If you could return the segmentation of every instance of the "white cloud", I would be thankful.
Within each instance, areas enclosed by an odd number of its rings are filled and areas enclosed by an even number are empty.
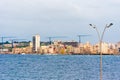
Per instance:
[[[29,19],[28,17],[35,18],[40,18],[44,19],[43,18],[47,19],[56,18],[66,18],[70,17],[72,18],[74,17],[79,18],[77,17],[81,18],[94,19],[103,17],[107,16],[108,17],[114,15],[119,15],[120,12],[118,12],[119,6],[115,7],[115,4],[120,4],[120,1],[118,0],[105,0],[107,1],[102,0],[98,1],[99,0],[89,0],[91,1],[86,0],[82,1],[84,0],[16,0],[18,1],[14,0],[2,0],[4,1],[0,1],[0,9],[2,16],[10,17],[14,17],[18,16],[22,17],[26,18],[25,17]]]
[[[104,26],[104,22],[106,24],[107,22],[114,21],[112,22],[120,21],[119,17],[120,15],[120,10],[119,12],[120,6],[120,0],[0,0],[0,26],[7,26],[4,28],[8,27],[8,26],[13,28],[16,29],[18,27],[22,30],[21,28],[27,27],[26,28],[30,27],[32,33],[33,29],[34,31],[35,32],[37,28],[38,33],[40,28],[40,32],[46,33],[43,31],[48,31],[49,34],[49,30],[46,30],[47,27],[52,27],[51,30],[51,32],[55,30],[59,29],[58,31],[54,31],[56,32],[63,33],[61,30],[65,32],[68,31],[69,34],[80,32],[80,33],[84,32],[86,33],[90,31],[87,31],[85,26],[92,22],[96,23],[96,26],[98,23],[98,25],[102,23]],[[70,27],[69,32],[68,30],[68,27]],[[36,29],[34,29],[35,25],[36,27]],[[64,30],[61,29],[62,27]],[[15,25],[12,24],[16,23],[15,24]],[[30,33],[29,30],[28,32]],[[16,28],[14,28],[15,26]],[[69,33],[71,32],[73,33]],[[82,26],[84,27],[81,27]],[[41,30],[42,29],[44,30]]]

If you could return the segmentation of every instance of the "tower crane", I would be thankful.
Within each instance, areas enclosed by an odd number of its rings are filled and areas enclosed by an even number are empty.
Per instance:
[[[49,40],[49,44],[52,44],[52,39],[55,38],[66,38],[66,36],[55,36],[53,37],[47,37]]]
[[[78,35],[79,41],[80,44],[81,42],[81,37],[86,37],[91,35]]]
[[[11,39],[11,44],[13,49],[14,47],[14,41],[24,40],[26,39]]]
[[[7,37],[2,37],[4,36],[0,37],[2,42],[2,51],[4,47],[4,39],[9,38],[16,38],[14,37],[9,36]]]

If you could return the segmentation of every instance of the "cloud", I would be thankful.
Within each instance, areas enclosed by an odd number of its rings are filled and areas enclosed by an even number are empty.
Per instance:
[[[37,20],[42,19],[49,20],[53,19],[70,18],[80,18],[91,19],[95,19],[107,16],[108,17],[114,15],[119,15],[120,12],[118,12],[115,6],[115,5],[120,3],[120,1],[118,0],[105,0],[107,1],[102,0],[98,1],[99,0],[93,0],[89,1],[85,0],[84,1],[80,0],[33,0],[18,0],[20,1],[12,0],[2,0],[4,1],[0,1],[1,8],[0,9],[1,15],[0,17],[6,18],[10,18],[15,19],[13,18],[24,19],[35,19]]]
[[[42,33],[43,35],[48,34],[65,34],[70,34],[70,35],[82,33],[91,33],[88,27],[88,24],[91,23],[95,23],[96,25],[103,26],[107,23],[112,22],[116,23],[116,21],[119,21],[120,11],[119,12],[120,6],[120,0],[79,0],[1,0],[0,3],[0,26],[4,27],[2,31],[0,31],[6,33],[6,32],[4,32],[6,28],[12,28],[9,30],[15,32],[17,28],[18,29],[20,30],[16,32],[22,33],[25,32],[21,29],[25,28],[24,29],[26,33],[26,34],[38,33]],[[118,27],[117,24],[116,26]],[[29,29],[28,31],[26,30]],[[104,25],[101,25],[102,24]]]

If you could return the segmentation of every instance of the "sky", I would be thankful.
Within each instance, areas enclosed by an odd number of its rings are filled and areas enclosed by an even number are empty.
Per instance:
[[[77,35],[88,35],[90,36],[82,37],[81,36],[81,40],[83,43],[88,41],[92,43],[97,43],[98,41],[98,37],[96,32],[93,28],[89,26],[89,24],[93,24],[96,26],[100,33],[101,35],[103,30],[106,25],[109,25],[109,23],[113,23],[114,25],[107,29],[106,30],[103,40],[105,42],[116,43],[120,41],[120,36],[119,38],[120,30],[120,0],[0,0],[0,37],[5,36],[14,36],[20,39],[23,39],[32,40],[32,36],[36,34],[40,34],[42,42],[43,41],[48,41],[48,38],[46,37],[61,36],[66,36],[66,39],[62,39],[61,37],[61,40],[73,40],[78,41],[78,39]]]

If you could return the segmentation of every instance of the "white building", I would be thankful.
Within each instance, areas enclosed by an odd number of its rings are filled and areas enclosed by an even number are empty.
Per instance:
[[[109,48],[108,43],[103,42],[101,45],[102,46],[101,51],[102,49],[102,53],[107,54],[108,54],[108,50]]]
[[[33,52],[39,52],[40,50],[40,35],[37,35],[33,36]]]
[[[101,45],[101,52],[105,54],[109,54],[108,53],[109,48],[108,43],[102,42]],[[95,45],[98,46],[98,52],[100,52],[100,44],[99,43]]]
[[[120,42],[118,42],[117,45],[117,49],[120,54]]]

